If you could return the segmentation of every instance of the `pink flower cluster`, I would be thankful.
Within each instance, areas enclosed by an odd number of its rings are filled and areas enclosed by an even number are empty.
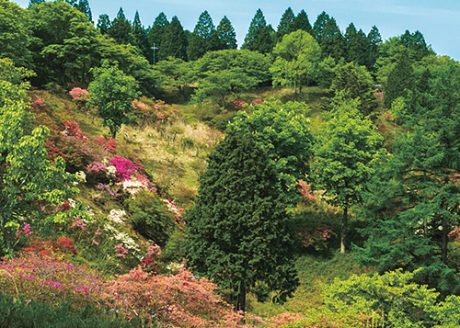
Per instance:
[[[40,109],[44,107],[45,105],[45,100],[42,98],[39,97],[35,99],[32,104],[33,108],[38,109]]]
[[[105,173],[107,170],[104,164],[100,162],[96,161],[93,162],[87,165],[86,170],[87,173],[90,174],[94,174]]]
[[[119,244],[115,246],[115,252],[117,257],[122,258],[126,258],[126,257],[129,253],[129,249],[120,244]]]
[[[131,161],[121,156],[114,156],[110,161],[112,165],[116,168],[116,175],[121,181],[129,180],[136,171],[140,168]]]
[[[84,141],[88,140],[87,136],[84,134],[80,127],[79,123],[74,121],[67,121],[65,122],[64,123],[64,129],[65,127],[64,133],[68,136],[74,137],[80,140]]]
[[[77,87],[76,87],[69,91],[69,95],[71,96],[74,101],[78,101],[85,102],[89,101],[89,94],[88,90]]]
[[[132,101],[131,106],[134,110],[139,110],[146,111],[151,109],[151,107],[137,99],[136,99]]]
[[[241,99],[237,99],[232,102],[233,106],[237,108],[241,108],[247,105],[247,102]]]
[[[94,139],[95,142],[106,150],[110,152],[115,153],[117,148],[117,145],[116,140],[110,137],[98,136],[94,137]]]

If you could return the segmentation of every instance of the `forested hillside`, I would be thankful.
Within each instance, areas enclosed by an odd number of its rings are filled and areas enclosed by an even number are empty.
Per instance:
[[[250,23],[243,45],[238,45],[235,30],[227,15],[216,26],[208,10],[202,12],[193,31],[185,30],[177,16],[169,18],[162,12],[148,27],[141,22],[142,12],[128,19],[121,8],[115,18],[104,14],[95,19],[87,0],[32,0],[26,9],[9,0],[0,0],[0,327],[359,327],[460,327],[460,63],[450,57],[437,55],[419,31],[408,31],[383,41],[377,26],[366,32],[352,23],[342,31],[335,19],[323,11],[313,22],[306,9],[296,13],[288,7],[276,28],[268,24],[260,8]]]

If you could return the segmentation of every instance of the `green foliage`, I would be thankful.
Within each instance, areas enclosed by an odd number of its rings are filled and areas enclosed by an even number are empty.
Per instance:
[[[217,27],[216,31],[220,44],[221,49],[237,49],[237,46],[236,33],[230,21],[227,17],[228,16],[224,16]]]
[[[266,285],[267,289],[276,291],[275,300],[283,301],[292,294],[298,284],[292,259],[292,243],[288,229],[286,210],[287,202],[278,182],[277,173],[267,159],[267,155],[248,134],[230,133],[210,156],[208,169],[202,177],[199,195],[194,209],[187,214],[186,248],[188,263],[199,274],[207,276],[224,288],[232,290],[232,298],[238,310],[245,310],[246,295],[258,282]]]
[[[109,128],[112,135],[114,137],[122,124],[127,124],[129,120],[127,115],[132,111],[131,103],[139,95],[137,90],[138,85],[135,79],[131,76],[126,75],[115,65],[110,65],[109,62],[104,62],[101,67],[93,70],[94,79],[89,86],[90,96],[90,104],[98,107],[99,114],[103,120],[103,125]]]
[[[372,77],[365,66],[360,66],[355,63],[344,63],[342,62],[337,65],[335,69],[335,76],[332,82],[331,90],[333,91],[335,95],[344,94],[347,99],[360,99],[359,110],[364,115],[369,115],[373,113],[379,105],[374,94],[375,89]]]
[[[170,24],[165,27],[163,36],[162,37],[163,39],[161,43],[160,54],[161,58],[175,57],[183,60],[187,60],[187,50],[188,42],[187,37],[179,20],[175,15],[171,20]]]
[[[278,174],[278,180],[281,184],[284,192],[289,192],[290,203],[295,204],[298,199],[297,196],[296,184],[298,180],[304,179],[308,171],[308,163],[311,157],[313,140],[310,130],[310,121],[308,117],[308,107],[302,103],[294,102],[289,102],[284,104],[280,101],[272,100],[274,101],[267,101],[260,105],[256,106],[254,110],[251,114],[243,113],[239,114],[230,125],[228,129],[229,132],[244,132],[250,134],[259,147],[267,153],[270,163]]]
[[[270,53],[274,47],[275,41],[275,33],[271,25],[267,25],[263,12],[259,8],[251,22],[249,29],[241,49],[244,49],[261,52],[262,53]]]
[[[138,11],[136,11],[134,20],[132,25],[133,45],[140,49],[145,58],[150,59],[151,55],[151,51],[150,46],[147,35],[147,32],[143,25],[142,25]]]
[[[373,26],[367,36],[369,44],[368,61],[366,65],[369,70],[373,69],[378,59],[379,55],[379,49],[382,43],[382,38],[380,33],[377,27]]]
[[[388,109],[396,98],[403,96],[405,96],[407,91],[413,87],[413,74],[414,76],[413,70],[412,63],[410,59],[408,51],[401,51],[396,58],[396,63],[393,70],[389,73],[388,78],[385,85],[385,105]]]
[[[279,23],[277,31],[277,38],[278,42],[282,40],[283,36],[291,33],[295,31],[296,31],[295,21],[296,17],[291,7],[289,7],[283,14]]]
[[[340,60],[344,56],[345,42],[342,34],[337,24],[335,19],[323,11],[318,17],[314,24],[313,29],[313,34],[319,44],[321,48],[323,57],[331,56],[336,60]]]
[[[157,195],[150,192],[144,191],[138,193],[124,202],[129,212],[132,224],[135,230],[145,237],[153,241],[160,246],[164,246],[175,228],[174,217]]]
[[[313,29],[311,25],[307,14],[305,10],[301,10],[297,16],[295,17],[294,24],[294,31],[298,30],[302,30],[312,35],[313,35]]]
[[[163,56],[161,51],[162,49],[162,43],[164,39],[164,35],[166,28],[169,24],[167,17],[162,11],[156,18],[153,23],[149,31],[148,36],[149,42],[151,45],[159,48],[158,57],[155,61],[156,62],[159,60],[166,59],[168,56]]]
[[[191,64],[182,60],[181,58],[170,57],[157,63],[154,67],[160,77],[160,84],[163,89],[170,89],[168,88],[176,89],[183,97],[185,89],[192,79]]]
[[[198,21],[190,38],[187,52],[189,60],[195,60],[200,58],[208,51],[213,50],[217,50],[218,45],[216,43],[217,39],[216,30],[214,24],[211,17],[207,11],[204,11],[200,16]]]
[[[109,31],[107,33],[119,43],[124,44],[133,43],[134,38],[132,34],[132,30],[131,23],[127,19],[122,8],[120,8],[117,15],[112,22]]]
[[[364,66],[369,64],[369,55],[370,46],[368,38],[365,33],[361,30],[357,31],[353,23],[351,23],[347,28],[344,36],[346,44],[346,55],[345,57],[347,61],[352,61],[360,65]]]
[[[108,34],[109,31],[111,27],[111,22],[109,16],[106,14],[102,14],[101,16],[100,14],[97,24],[97,28],[100,32],[102,34]]]
[[[282,41],[276,45],[273,51],[276,59],[270,69],[273,75],[273,81],[274,85],[289,86],[294,88],[297,94],[301,93],[302,88],[312,77],[317,69],[321,56],[321,50],[315,39],[309,33],[299,30],[283,37]]]

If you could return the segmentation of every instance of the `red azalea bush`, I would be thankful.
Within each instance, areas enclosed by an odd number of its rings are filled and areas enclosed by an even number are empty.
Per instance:
[[[69,91],[69,95],[71,96],[74,101],[85,102],[89,101],[89,92],[88,90],[77,87],[76,87]]]
[[[216,285],[205,279],[195,278],[190,272],[183,270],[179,274],[170,276],[154,275],[145,272],[140,267],[120,276],[114,280],[106,283],[104,297],[107,303],[116,308],[129,320],[139,316],[151,322],[156,319],[171,326],[178,327],[236,327],[241,326],[241,315],[233,311],[230,305],[224,302],[222,298],[215,293]]]
[[[99,136],[95,136],[97,137],[94,137],[94,142],[99,145],[104,149],[112,153],[115,153],[117,149],[117,145],[116,140],[110,137]]]
[[[64,123],[64,128],[65,128],[64,132],[67,136],[74,137],[80,140],[84,141],[88,140],[87,136],[84,134],[80,127],[79,123],[74,121],[67,121],[65,122]]]
[[[241,99],[237,99],[233,101],[232,104],[235,108],[241,108],[247,105],[247,102]]]
[[[94,271],[80,265],[75,265],[59,258],[54,255],[47,255],[42,252],[41,254],[31,252],[25,253],[23,257],[0,261],[0,289],[4,294],[23,297],[32,300],[58,304],[65,302],[70,302],[75,305],[83,305],[89,303],[98,303],[101,298],[101,291],[103,284],[102,277]]]
[[[37,98],[33,101],[32,106],[35,109],[40,109],[44,107],[45,105],[45,100],[42,98],[39,97]]]

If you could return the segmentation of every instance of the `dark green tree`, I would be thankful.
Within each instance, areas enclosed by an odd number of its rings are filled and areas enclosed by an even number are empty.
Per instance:
[[[408,50],[404,49],[396,56],[396,64],[394,68],[390,73],[384,89],[385,91],[385,97],[384,102],[386,107],[389,108],[392,104],[395,99],[406,94],[406,92],[414,87],[414,72],[411,59],[410,58]]]
[[[159,50],[159,54],[161,58],[175,57],[183,60],[187,60],[187,38],[183,28],[177,16],[174,16],[169,25],[165,29],[163,40],[161,44],[161,48]]]
[[[314,36],[317,40],[321,47],[323,57],[332,56],[335,60],[339,60],[344,57],[345,53],[345,42],[342,34],[337,24],[335,19],[323,11],[318,17],[314,24],[313,28]]]
[[[162,43],[164,39],[164,34],[166,29],[169,24],[169,22],[166,15],[162,11],[156,18],[148,34],[148,37],[150,45],[159,48],[160,51],[162,47]],[[166,59],[166,57],[162,57],[160,53],[156,50],[157,57],[156,55],[155,61]],[[153,56],[152,59],[153,61]]]
[[[422,33],[419,30],[411,34],[407,29],[400,39],[402,44],[411,51],[412,58],[417,61],[428,55],[432,53],[432,50],[428,47],[424,37]]]
[[[353,23],[351,23],[347,28],[344,36],[346,45],[346,55],[345,57],[347,61],[353,61],[360,65],[367,65],[369,58],[369,51],[370,47],[367,36],[365,34],[362,30],[357,31]]]
[[[76,6],[76,8],[86,15],[89,21],[92,22],[92,14],[88,0],[80,0]]]
[[[312,27],[307,14],[305,10],[301,10],[294,20],[294,30],[299,30],[299,29],[307,32],[312,35],[314,35]]]
[[[224,16],[217,27],[216,31],[219,40],[220,46],[222,50],[227,49],[236,49],[237,47],[236,33],[232,25],[230,20],[225,16]]]
[[[271,25],[267,25],[264,15],[261,9],[258,9],[251,23],[242,48],[263,53],[270,53],[274,47],[275,41],[275,33]]]
[[[34,5],[43,3],[44,2],[46,1],[44,0],[30,0],[29,2],[29,6],[28,6],[29,8]]]
[[[294,13],[291,7],[289,7],[283,14],[279,23],[277,31],[277,40],[278,42],[282,39],[284,35],[289,34],[295,31],[296,30],[295,25],[295,20],[296,18]]]
[[[100,14],[97,24],[97,28],[101,33],[102,34],[108,34],[109,31],[111,27],[111,22],[109,16],[106,14],[102,14],[101,16]]]
[[[122,44],[128,44],[133,43],[133,36],[131,32],[132,28],[130,22],[126,18],[124,12],[122,8],[120,8],[118,13],[116,17],[112,22],[108,34],[118,42]]]
[[[150,59],[151,57],[151,52],[150,45],[148,41],[147,32],[143,25],[142,25],[138,11],[136,11],[134,19],[132,26],[132,30],[133,40],[134,45],[140,49],[142,53],[146,58],[146,59]]]
[[[267,160],[267,153],[258,147],[251,135],[230,133],[211,155],[206,173],[202,176],[200,190],[195,207],[186,214],[187,227],[186,234],[186,254],[189,264],[196,274],[206,276],[223,288],[232,291],[232,297],[236,310],[246,311],[246,294],[259,285],[275,293],[273,300],[281,302],[291,295],[298,285],[293,257],[293,248],[292,237],[288,227],[287,202],[278,182],[277,173]]]
[[[211,17],[207,11],[204,11],[200,16],[189,41],[188,49],[187,50],[188,58],[191,60],[195,60],[202,57],[207,51],[213,50],[217,50],[219,46],[219,41],[216,32],[215,26]]]
[[[373,26],[370,31],[367,37],[369,46],[368,57],[368,61],[366,65],[366,66],[369,70],[373,70],[374,67],[378,59],[379,55],[379,48],[382,43],[382,38],[380,33],[377,27]]]

